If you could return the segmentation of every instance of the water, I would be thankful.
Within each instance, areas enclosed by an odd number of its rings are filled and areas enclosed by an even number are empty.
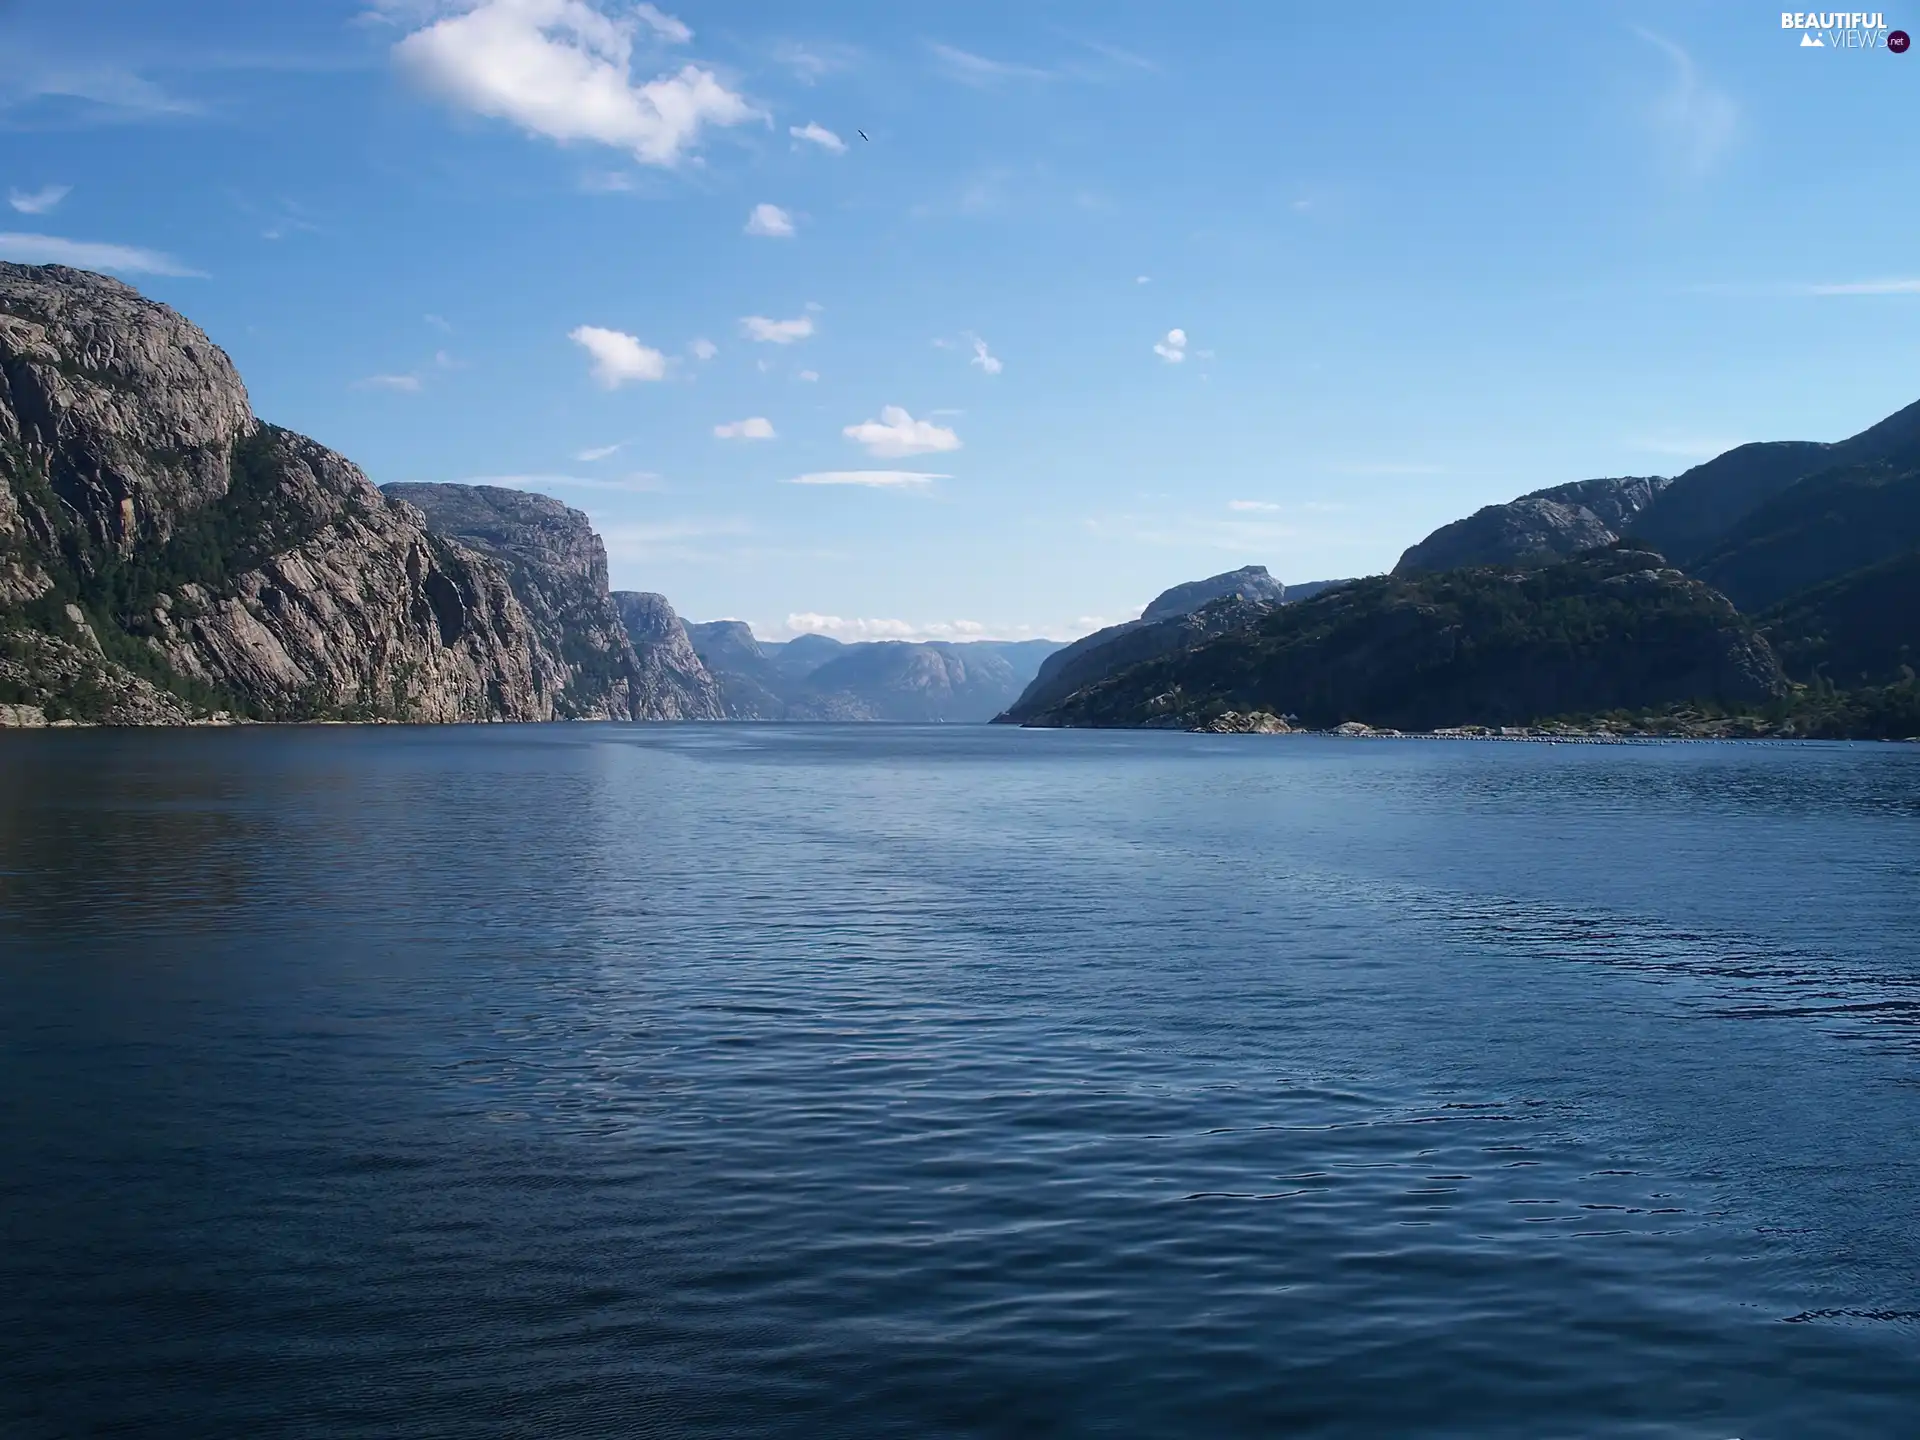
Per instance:
[[[1861,746],[1563,747],[959,729],[565,727],[0,735],[0,1436],[1106,1435],[1880,1437],[1915,1433],[1920,1415],[1920,749]]]

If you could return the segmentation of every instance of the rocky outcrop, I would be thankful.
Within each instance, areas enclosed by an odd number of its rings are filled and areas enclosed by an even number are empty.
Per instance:
[[[1524,565],[1552,563],[1615,542],[1668,482],[1660,477],[1625,477],[1579,481],[1531,493],[1510,502],[1484,507],[1468,517],[1444,526],[1404,552],[1393,572],[1399,575],[1440,571],[1474,565]]]
[[[638,667],[634,690],[635,710],[662,719],[713,720],[726,718],[720,687],[699,658],[682,623],[665,597],[655,593],[620,591],[611,596],[635,653]]]
[[[1785,680],[1769,646],[1724,597],[1648,552],[1617,547],[1539,569],[1475,568],[1358,581],[1303,603],[1275,609],[1255,626],[1229,632],[1196,647],[1123,670],[1033,717],[1035,724],[1196,727],[1229,713],[1263,712],[1321,730],[1347,723],[1424,730],[1471,725],[1522,725],[1543,719],[1699,701],[1727,707],[1763,705],[1786,692]]]
[[[535,637],[500,568],[427,531],[419,512],[387,501],[350,462],[308,439],[257,421],[229,359],[188,321],[114,280],[62,267],[0,266],[0,631],[9,642],[0,676],[0,704],[33,706],[54,719],[163,724],[224,711],[255,719],[359,718],[434,721],[551,718],[555,696],[534,669]]]

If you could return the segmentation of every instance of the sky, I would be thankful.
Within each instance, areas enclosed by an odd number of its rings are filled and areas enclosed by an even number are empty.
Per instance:
[[[1289,582],[1379,572],[1436,525],[1534,488],[1599,475],[1672,474],[1748,439],[1840,439],[1920,397],[1920,188],[1911,183],[1920,55],[1805,44],[1774,9],[1728,4],[1306,6],[1265,3],[631,3],[627,0],[0,1],[0,258],[107,269],[196,321],[235,359],[261,417],[313,436],[386,481],[476,481],[544,491],[586,511],[607,542],[615,587],[663,591],[689,619],[744,618],[763,636],[1065,638],[1132,614],[1167,585],[1253,563]]]

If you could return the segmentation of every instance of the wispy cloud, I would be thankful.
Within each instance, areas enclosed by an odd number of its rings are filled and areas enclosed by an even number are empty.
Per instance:
[[[483,0],[468,10],[441,18],[401,40],[393,52],[401,69],[425,89],[458,106],[516,124],[528,132],[561,142],[584,140],[628,150],[642,163],[672,167],[698,142],[704,128],[737,125],[760,116],[757,109],[709,70],[690,64],[640,85],[633,80],[634,22],[613,19],[581,0]],[[657,33],[674,40],[690,34],[680,22],[644,5],[635,13]]]
[[[761,316],[742,317],[741,324],[743,332],[748,338],[759,342],[786,345],[807,338],[814,333],[815,326],[810,314],[787,320],[775,320]]]
[[[655,33],[668,42],[684,44],[693,39],[693,32],[686,24],[674,16],[664,13],[655,6],[644,2],[634,6],[634,13],[649,26]]]
[[[935,481],[953,478],[948,474],[892,470],[842,471],[812,472],[793,477],[785,483],[814,486],[850,486],[895,489],[907,489],[923,487]]]
[[[751,212],[744,228],[748,235],[772,238],[792,238],[795,234],[795,226],[791,214],[777,205],[763,202],[755,206]]]
[[[811,383],[818,382],[821,377],[817,371],[809,369],[803,369],[796,372],[795,379],[802,382]]]
[[[951,77],[971,85],[986,86],[1010,80],[1048,80],[1055,77],[1055,71],[1022,63],[995,60],[941,42],[929,42],[929,49],[943,68]]]
[[[777,438],[776,431],[770,420],[765,417],[750,417],[745,419],[714,425],[713,430],[714,437],[722,439],[737,439],[754,441],[771,440]]]
[[[56,184],[45,186],[36,191],[26,192],[10,188],[8,195],[8,204],[17,212],[32,215],[39,215],[51,212],[71,193],[71,186]]]
[[[660,381],[667,374],[667,359],[661,352],[644,345],[635,336],[606,328],[582,325],[569,332],[568,338],[588,352],[592,360],[592,373],[599,384],[608,390],[633,381]]]
[[[1920,294],[1920,278],[1889,278],[1869,281],[1813,284],[1802,287],[1801,293],[1816,296],[1875,296]]]
[[[851,69],[860,61],[861,53],[855,46],[834,42],[816,42],[804,43],[788,41],[775,46],[772,53],[775,61],[793,74],[805,84],[812,85],[828,75]]]
[[[1241,512],[1278,512],[1283,508],[1279,503],[1255,500],[1236,499],[1227,501],[1227,508],[1232,511]]]
[[[1153,347],[1154,352],[1162,357],[1166,362],[1174,364],[1182,363],[1186,358],[1188,339],[1186,332],[1179,327],[1169,330],[1161,341],[1155,343]]]
[[[620,451],[626,442],[617,442],[612,444],[586,448],[576,453],[573,459],[585,463],[593,463],[606,459]]]
[[[929,420],[916,420],[903,407],[891,405],[882,408],[881,418],[843,427],[843,436],[864,446],[874,458],[897,459],[919,454],[949,452],[961,448],[962,442],[952,429],[937,425]]]
[[[423,388],[420,376],[413,373],[397,373],[393,374],[376,374],[353,382],[354,389],[375,389],[401,393],[417,393]]]
[[[979,336],[969,333],[967,337],[973,347],[973,354],[969,363],[979,368],[988,375],[999,375],[1004,368],[1001,360],[991,354],[987,342]]]
[[[47,235],[9,232],[0,234],[0,259],[32,264],[61,264],[83,269],[126,274],[150,274],[175,277],[206,278],[203,273],[164,253],[143,248],[109,243],[81,241]]]
[[[534,474],[477,476],[464,479],[456,483],[538,491],[554,488],[575,488],[614,492],[639,493],[661,493],[666,487],[659,476],[646,472],[635,472],[627,476],[615,478],[588,477],[565,474]]]
[[[854,643],[866,641],[952,642],[991,641],[1012,642],[1044,638],[1060,638],[1061,632],[1072,633],[1070,627],[994,624],[965,619],[944,621],[912,622],[895,618],[848,618],[814,612],[790,613],[783,624],[762,638],[781,639],[799,635],[822,635]]]
[[[718,353],[718,346],[713,342],[705,338],[695,338],[688,347],[690,353],[698,360],[704,362],[712,360]]]
[[[802,126],[789,126],[789,133],[795,140],[812,144],[836,154],[844,153],[848,147],[838,134],[814,121]]]
[[[1675,42],[1637,25],[1634,32],[1666,55],[1671,67],[1668,86],[1648,108],[1647,121],[1661,149],[1664,165],[1680,178],[1697,179],[1707,174],[1735,140],[1739,127],[1739,107],[1729,95],[1710,83],[1688,51]]]
[[[199,103],[170,94],[163,87],[131,71],[108,65],[67,65],[38,63],[33,57],[11,57],[7,75],[0,76],[0,109],[23,111],[44,101],[69,102],[75,118],[83,123],[127,123],[187,117],[204,113]]]

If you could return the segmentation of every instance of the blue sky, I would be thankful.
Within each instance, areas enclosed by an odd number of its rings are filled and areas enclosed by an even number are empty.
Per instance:
[[[1920,196],[1910,178],[1920,56],[1802,46],[1774,9],[1728,5],[850,4],[631,4],[624,0],[182,0],[0,4],[0,256],[106,266],[198,321],[238,362],[259,413],[342,450],[378,481],[490,479],[544,490],[588,511],[608,540],[616,586],[663,590],[690,618],[746,617],[763,633],[1069,635],[1132,612],[1165,585],[1251,562],[1292,581],[1381,570],[1435,525],[1530,488],[1594,475],[1672,473],[1744,439],[1843,437],[1920,395]]]

